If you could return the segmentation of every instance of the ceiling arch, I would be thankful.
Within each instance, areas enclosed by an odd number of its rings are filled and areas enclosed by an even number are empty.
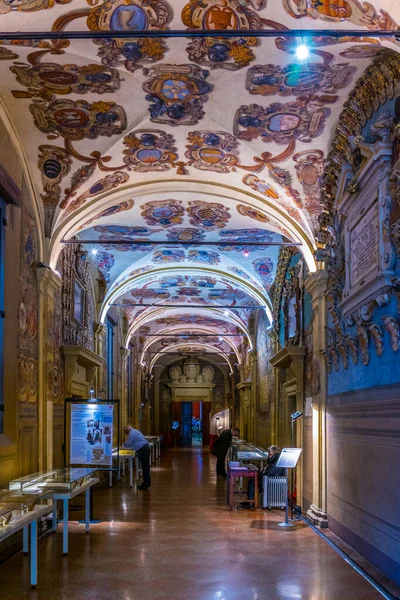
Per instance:
[[[198,355],[203,351],[205,351],[207,356],[207,352],[221,356],[226,362],[229,369],[232,374],[233,368],[228,356],[221,350],[216,349],[214,346],[204,343],[197,343],[192,349],[187,346],[184,342],[172,345],[167,349],[170,351],[180,351],[183,355],[191,353],[191,354]],[[150,360],[149,367],[149,371],[151,371],[159,358],[161,358],[165,352],[159,352]],[[210,357],[207,359],[210,360]]]

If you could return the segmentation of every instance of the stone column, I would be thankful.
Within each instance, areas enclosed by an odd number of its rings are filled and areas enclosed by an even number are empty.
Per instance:
[[[53,418],[53,394],[48,392],[48,381],[52,382],[54,365],[53,343],[49,338],[54,332],[54,315],[56,296],[62,285],[61,277],[48,267],[39,267],[37,271],[39,294],[38,369],[38,454],[39,470],[51,470],[53,465],[53,433],[54,429]]]
[[[123,426],[128,423],[128,382],[128,361],[130,358],[130,350],[124,348],[120,348],[121,362],[121,376],[122,382],[121,391],[120,422],[121,432]]]
[[[313,315],[313,343],[314,355],[313,360],[317,361],[320,380],[319,391],[312,399],[313,460],[313,491],[312,504],[307,513],[307,518],[315,525],[322,527],[328,527],[327,514],[327,465],[326,442],[326,409],[327,387],[327,374],[326,365],[321,351],[327,349],[326,329],[327,323],[327,303],[326,296],[328,277],[328,272],[320,270],[310,275],[305,283],[305,287],[311,296]]]
[[[96,378],[97,379],[95,387],[98,395],[103,398],[106,398],[107,394],[106,379],[107,366],[106,361],[106,326],[101,323],[97,323],[94,329],[94,352],[104,359],[102,366],[97,369]]]

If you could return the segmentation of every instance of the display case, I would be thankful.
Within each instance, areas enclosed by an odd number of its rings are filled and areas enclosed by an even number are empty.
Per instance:
[[[231,447],[231,453],[230,458],[234,461],[244,461],[242,460],[251,461],[266,461],[268,458],[268,452],[266,449],[256,446],[252,444],[246,444],[241,443],[237,444],[233,444]]]
[[[45,491],[63,491],[70,493],[85,485],[92,477],[96,470],[91,468],[67,468],[46,472],[41,472],[10,481],[9,486],[9,490],[19,491],[23,493],[37,493]]]
[[[16,519],[21,517],[27,509],[24,505],[17,501],[3,502],[0,498],[0,533],[2,530],[2,528],[8,525],[16,520]]]
[[[29,492],[26,493],[18,491],[0,490],[0,505],[15,504],[24,505],[24,506],[28,512],[32,511],[37,504],[41,504],[45,497],[45,491],[41,490],[35,493]]]

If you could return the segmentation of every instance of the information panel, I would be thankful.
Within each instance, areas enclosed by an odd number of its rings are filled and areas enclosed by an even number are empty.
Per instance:
[[[114,415],[115,404],[111,403],[83,402],[71,403],[70,422],[70,464],[80,464],[112,467],[112,458]]]
[[[295,468],[296,466],[302,450],[301,448],[284,448],[281,453],[279,458],[276,464],[277,467],[286,468]]]

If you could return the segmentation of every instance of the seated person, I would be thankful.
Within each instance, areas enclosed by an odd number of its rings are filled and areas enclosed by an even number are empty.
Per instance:
[[[278,461],[281,453],[281,449],[277,445],[273,445],[268,448],[268,456],[267,463],[263,470],[259,473],[258,484],[259,492],[262,492],[263,480],[264,476],[272,477],[285,476],[285,469],[281,467],[277,467],[276,464]],[[248,485],[248,500],[254,500],[255,490],[255,483],[253,478],[250,478]]]

